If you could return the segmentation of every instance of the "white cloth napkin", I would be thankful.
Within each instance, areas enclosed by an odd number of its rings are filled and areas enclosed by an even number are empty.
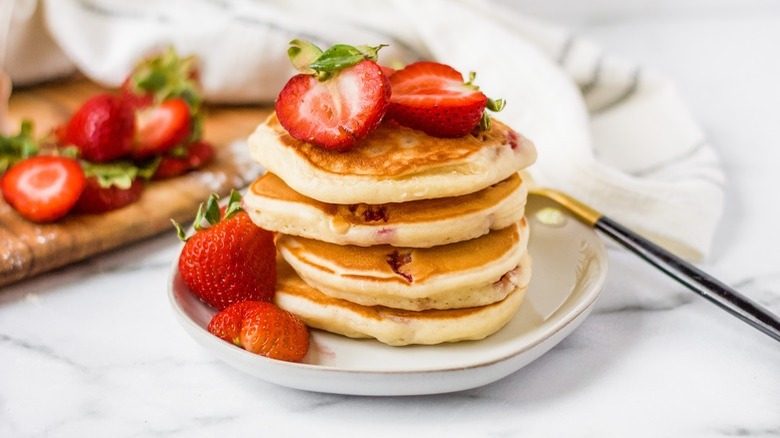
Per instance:
[[[67,59],[90,78],[106,85],[117,86],[139,58],[173,44],[181,54],[197,53],[203,60],[202,78],[207,100],[223,102],[271,102],[293,72],[285,51],[292,38],[306,38],[322,46],[338,42],[357,44],[391,44],[380,52],[380,61],[389,64],[427,58],[451,64],[462,72],[477,71],[477,82],[488,96],[506,98],[508,108],[496,116],[536,142],[540,158],[530,171],[537,182],[561,189],[688,258],[699,259],[707,254],[723,207],[724,177],[715,153],[669,82],[637,66],[609,57],[596,46],[558,28],[482,1],[406,0],[367,3],[359,0],[330,0],[324,3],[299,0],[256,1],[152,0],[91,0],[10,0],[12,17],[4,30],[0,21],[0,36],[36,24],[39,15],[47,31],[27,43],[33,50],[8,47],[15,40],[7,38],[0,55],[12,53],[24,65],[7,70],[16,81],[46,79],[48,70],[67,71]],[[66,56],[35,56],[49,52],[57,46]],[[14,14],[14,6],[26,14]]]

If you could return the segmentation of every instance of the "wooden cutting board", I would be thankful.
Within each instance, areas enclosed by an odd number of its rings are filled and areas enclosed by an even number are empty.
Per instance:
[[[100,215],[69,215],[53,224],[37,224],[23,219],[6,203],[0,200],[0,286],[9,284],[163,232],[174,232],[169,219],[187,223],[193,219],[198,205],[214,192],[224,196],[232,189],[245,186],[259,174],[261,168],[249,159],[244,145],[233,143],[245,139],[270,112],[270,107],[224,106],[209,106],[203,137],[215,146],[217,153],[215,161],[201,170],[168,180],[149,183],[139,201],[124,208]],[[15,135],[22,119],[33,120],[38,136],[49,133],[53,127],[66,122],[75,109],[86,99],[105,90],[85,80],[76,80],[20,90],[12,92],[9,109],[10,131]]]

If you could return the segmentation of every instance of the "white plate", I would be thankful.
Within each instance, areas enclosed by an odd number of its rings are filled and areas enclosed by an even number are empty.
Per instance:
[[[558,215],[543,199],[531,197],[526,211],[532,228],[529,248],[533,261],[533,278],[524,302],[516,316],[500,331],[484,340],[429,346],[390,347],[373,340],[356,340],[312,329],[311,348],[303,363],[291,363],[273,360],[247,352],[208,333],[206,327],[215,312],[192,295],[180,278],[175,262],[170,276],[169,297],[177,318],[188,334],[211,353],[230,365],[255,377],[284,386],[321,392],[362,395],[407,395],[445,393],[478,387],[498,380],[518,370],[548,351],[576,328],[589,313],[601,291],[606,277],[606,254],[602,243],[593,231],[570,217]]]

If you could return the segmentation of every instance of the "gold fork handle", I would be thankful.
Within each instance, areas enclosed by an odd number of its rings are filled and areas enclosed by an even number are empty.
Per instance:
[[[776,340],[780,342],[780,318],[734,289],[666,250],[644,238],[620,224],[605,216],[601,216],[594,222],[594,227],[606,234],[629,250],[658,268],[690,289],[745,322]]]

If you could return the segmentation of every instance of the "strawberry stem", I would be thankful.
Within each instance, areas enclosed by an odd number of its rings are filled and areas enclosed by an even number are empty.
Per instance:
[[[14,136],[6,136],[0,135],[0,174],[4,173],[12,165],[22,160],[38,154],[40,149],[39,142],[34,139],[33,134],[33,125],[31,121],[27,120],[22,120],[19,133]]]
[[[316,46],[306,41],[296,39],[290,42],[291,46],[288,50],[288,55],[296,69],[305,74],[315,74],[320,81],[325,81],[341,71],[355,65],[364,60],[376,61],[378,57],[378,51],[387,45],[371,46],[364,45],[352,46],[344,44],[336,44],[323,52]]]
[[[193,225],[194,230],[198,232],[215,225],[222,220],[226,220],[232,217],[237,213],[243,210],[241,204],[241,194],[235,190],[231,190],[225,212],[223,217],[219,203],[219,197],[216,193],[212,193],[209,197],[206,202],[199,205]],[[171,221],[177,232],[179,239],[186,243],[188,237],[180,224],[171,218]]]

